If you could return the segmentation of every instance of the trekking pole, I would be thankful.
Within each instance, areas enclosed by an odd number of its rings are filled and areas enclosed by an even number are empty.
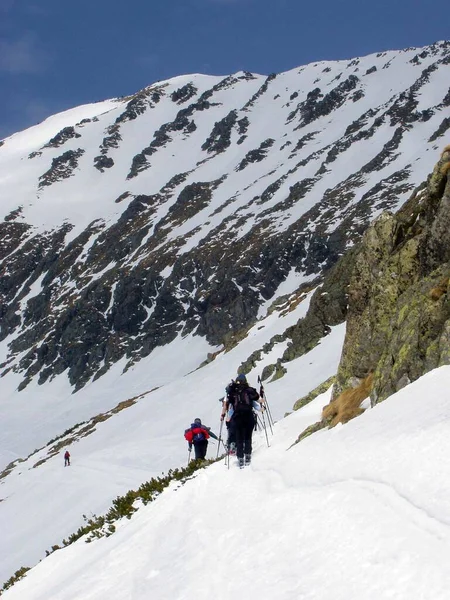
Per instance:
[[[187,464],[188,466],[191,458],[191,452],[192,448],[189,448],[188,451],[188,459]]]
[[[262,413],[263,429],[264,429],[267,445],[269,448],[270,446],[267,433],[267,429],[266,427],[264,413]]]
[[[258,382],[260,385],[260,395],[263,400],[263,404],[264,404],[268,414],[268,421],[271,432],[273,435],[272,425],[274,422],[271,413],[270,409],[265,392],[260,376],[258,376]]]
[[[224,444],[225,452],[225,456],[224,463],[229,469],[229,453]]]
[[[216,458],[217,459],[219,455],[220,447],[220,446],[221,441],[223,445],[223,441],[221,436],[223,425],[223,420],[221,420],[220,429],[219,431],[218,446]]]

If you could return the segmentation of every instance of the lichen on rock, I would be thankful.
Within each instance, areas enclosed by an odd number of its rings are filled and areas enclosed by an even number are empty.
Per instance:
[[[396,215],[383,213],[367,230],[358,249],[350,282],[346,337],[333,394],[334,398],[373,372],[374,380],[371,398],[372,404],[379,402],[430,370],[449,361],[450,301],[448,291],[450,271],[450,147],[447,146],[426,184],[414,192],[409,200]]]

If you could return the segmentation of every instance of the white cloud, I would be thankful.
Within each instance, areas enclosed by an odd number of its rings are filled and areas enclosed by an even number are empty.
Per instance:
[[[6,72],[11,74],[36,73],[44,71],[47,67],[49,60],[48,54],[40,48],[38,43],[32,35],[27,34],[18,39],[12,40],[0,40],[0,71]]]

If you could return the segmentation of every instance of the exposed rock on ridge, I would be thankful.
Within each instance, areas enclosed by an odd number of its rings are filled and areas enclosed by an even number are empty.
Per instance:
[[[446,147],[427,183],[419,187],[396,215],[384,213],[372,224],[364,236],[358,251],[350,282],[347,321],[347,333],[334,391],[334,398],[343,390],[355,386],[370,374],[374,373],[372,403],[377,403],[433,368],[450,362],[450,307],[449,288],[450,264],[450,147]]]

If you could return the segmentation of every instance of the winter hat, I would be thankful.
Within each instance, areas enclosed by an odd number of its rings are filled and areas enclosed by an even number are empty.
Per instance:
[[[244,384],[248,382],[247,381],[245,374],[242,374],[242,373],[238,375],[236,379],[236,382],[240,384]]]
[[[196,418],[194,421],[195,424],[200,425],[201,425],[201,420],[200,418]]]

